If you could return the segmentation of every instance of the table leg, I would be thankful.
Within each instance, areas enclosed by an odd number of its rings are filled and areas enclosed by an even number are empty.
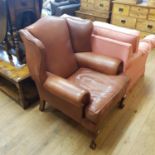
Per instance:
[[[25,109],[27,108],[27,104],[24,97],[22,85],[20,82],[16,84],[16,86],[18,90],[19,98],[19,102],[21,106]]]

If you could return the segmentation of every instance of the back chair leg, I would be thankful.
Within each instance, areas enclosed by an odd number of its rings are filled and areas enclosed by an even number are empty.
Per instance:
[[[39,109],[40,111],[44,111],[45,109],[46,101],[44,100],[40,100],[40,104]]]

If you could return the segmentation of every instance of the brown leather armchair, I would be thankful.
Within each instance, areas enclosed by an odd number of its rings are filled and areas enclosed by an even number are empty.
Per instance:
[[[51,105],[76,121],[90,131],[93,137],[90,147],[95,149],[96,145],[95,140],[99,131],[104,116],[109,112],[111,108],[119,103],[120,107],[123,107],[123,102],[128,82],[128,78],[123,75],[118,75],[122,70],[122,63],[120,60],[103,56],[89,52],[91,47],[89,44],[90,40],[89,35],[91,35],[92,27],[92,22],[85,20],[79,20],[79,26],[78,24],[63,18],[57,17],[46,17],[41,19],[34,24],[20,31],[20,34],[26,49],[26,56],[27,62],[31,75],[37,86],[40,96],[41,101],[40,104],[40,109],[42,112],[45,108],[45,103],[51,104]],[[74,51],[79,51],[79,53],[74,53]]]

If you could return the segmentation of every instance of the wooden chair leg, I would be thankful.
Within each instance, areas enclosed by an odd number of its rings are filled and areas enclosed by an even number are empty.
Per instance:
[[[95,150],[97,146],[96,141],[96,139],[99,133],[99,129],[96,133],[94,133],[92,137],[93,137],[90,144],[90,148],[93,150]]]
[[[93,138],[90,144],[90,148],[93,150],[95,150],[97,145],[96,142],[95,138],[94,140]]]
[[[45,109],[46,101],[44,100],[40,100],[40,104],[39,109],[40,111],[44,111]]]
[[[126,97],[127,96],[124,96],[119,103],[119,108],[122,109],[126,106],[125,105],[124,101]]]

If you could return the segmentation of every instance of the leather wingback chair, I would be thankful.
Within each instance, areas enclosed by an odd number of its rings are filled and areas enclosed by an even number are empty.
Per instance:
[[[121,72],[122,66],[122,62],[117,59],[107,57],[89,52],[91,42],[90,37],[92,32],[93,26],[91,22],[86,20],[79,20],[75,23],[71,20],[58,17],[46,17],[41,19],[34,24],[20,31],[20,34],[26,49],[26,56],[27,62],[31,75],[37,86],[40,96],[41,101],[40,104],[40,110],[43,111],[45,107],[45,101],[65,114],[78,122],[92,133],[93,139],[91,144],[91,148],[96,148],[95,140],[103,120],[103,117],[109,112],[111,108],[119,103],[122,108],[123,106],[123,102],[128,82],[128,78],[123,75],[117,75]],[[80,53],[73,53],[78,50]]]
[[[124,28],[106,23],[100,22],[94,22],[94,27],[92,37],[92,42],[93,42],[92,46],[92,50],[96,53],[101,54],[112,57],[117,58],[123,61],[123,74],[127,75],[130,79],[130,83],[128,87],[128,92],[132,89],[139,79],[144,75],[145,71],[145,66],[148,55],[150,51],[154,48],[155,48],[155,35],[149,35],[140,41],[140,33],[139,31],[126,28]]]
[[[6,35],[7,29],[7,18],[6,5],[6,1],[5,0],[1,0],[0,3],[0,42],[1,44],[4,40]]]

